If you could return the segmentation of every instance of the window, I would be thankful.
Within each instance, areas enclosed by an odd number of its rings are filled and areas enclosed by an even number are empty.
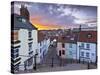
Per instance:
[[[69,47],[72,48],[72,44],[69,44]]]
[[[11,49],[11,53],[18,53],[19,51],[19,49],[17,48],[13,49]]]
[[[92,56],[94,56],[94,53],[92,53]]]
[[[17,58],[19,55],[19,49],[17,48],[15,49],[11,49],[11,57],[13,58]]]
[[[62,47],[65,48],[65,44],[63,42]]]
[[[27,20],[21,17],[17,17],[18,21],[25,23],[26,21]]]
[[[65,50],[62,50],[62,54],[65,55]]]
[[[27,44],[29,45],[29,51],[33,50],[32,49],[32,43]]]
[[[13,58],[17,58],[19,55],[19,54],[17,54],[13,56],[15,57]]]
[[[82,42],[81,47],[84,48],[84,43],[83,44]]]
[[[86,56],[88,59],[89,57],[89,53],[87,51]]]
[[[90,48],[90,44],[86,44],[86,48],[89,49]]]
[[[69,51],[69,55],[72,55],[72,51]]]
[[[91,36],[93,35],[89,33],[87,36],[89,38],[93,37]]]
[[[26,19],[22,18],[22,22],[25,23],[26,21]]]
[[[32,36],[32,32],[30,30],[29,32],[29,38],[33,37]]]
[[[81,52],[81,56],[84,57],[84,52]]]
[[[17,17],[17,20],[21,22],[22,22],[22,18],[21,17]]]
[[[69,39],[72,40],[74,40],[74,38]]]
[[[59,50],[59,56],[61,56],[61,50]]]
[[[13,58],[17,58],[19,56],[18,52],[17,54],[13,53],[15,54],[11,54],[12,59]]]

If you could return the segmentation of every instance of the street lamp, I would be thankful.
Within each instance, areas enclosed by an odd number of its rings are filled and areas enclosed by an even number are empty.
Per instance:
[[[81,46],[79,44],[79,64],[80,62],[80,50]]]
[[[37,50],[39,49],[36,49],[36,54],[34,56],[34,65],[33,69],[36,70],[37,68],[36,59],[38,54]]]

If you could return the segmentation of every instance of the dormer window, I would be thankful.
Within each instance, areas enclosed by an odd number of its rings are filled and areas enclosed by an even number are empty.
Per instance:
[[[92,38],[92,34],[88,34],[87,36],[88,38]]]
[[[18,21],[22,22],[23,23],[27,22],[25,21],[27,20],[21,17],[17,17]]]
[[[70,40],[74,40],[74,38],[70,38]]]
[[[62,42],[62,47],[65,48],[65,44],[63,43]]]
[[[22,18],[22,22],[24,22],[25,24],[26,20],[27,19]]]

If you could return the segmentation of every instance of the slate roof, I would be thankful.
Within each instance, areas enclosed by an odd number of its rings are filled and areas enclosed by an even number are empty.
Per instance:
[[[15,30],[24,29],[33,30],[37,30],[37,28],[33,25],[26,19],[24,19],[26,18],[22,16],[17,14],[11,14],[11,30]],[[20,18],[27,20],[25,21],[27,22],[22,22],[17,19]]]

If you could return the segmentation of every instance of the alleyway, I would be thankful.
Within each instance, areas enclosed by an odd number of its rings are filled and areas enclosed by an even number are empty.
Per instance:
[[[57,54],[56,47],[54,46],[50,46],[48,49],[48,51],[46,55],[45,55],[43,60],[41,64],[45,65],[46,66],[52,66],[53,65],[54,66],[59,65],[60,61],[60,60]]]

